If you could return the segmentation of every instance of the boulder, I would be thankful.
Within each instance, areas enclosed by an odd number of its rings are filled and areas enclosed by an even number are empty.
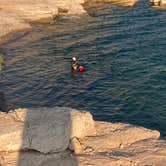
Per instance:
[[[62,108],[56,107],[54,108],[30,109],[19,109],[9,112],[8,114],[4,113],[0,113],[0,151],[16,151],[28,149],[32,149],[43,153],[60,152],[66,150],[68,147],[70,138],[76,137],[80,138],[91,134],[94,130],[94,123],[92,117],[90,113],[84,112],[83,113],[67,108]]]

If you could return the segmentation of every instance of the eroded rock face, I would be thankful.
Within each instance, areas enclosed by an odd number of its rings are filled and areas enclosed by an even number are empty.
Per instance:
[[[160,137],[160,133],[157,131],[146,129],[147,128],[133,126],[128,124],[116,123],[97,122],[96,125],[97,133],[101,133],[96,137],[89,137],[88,139],[84,139],[83,142],[86,146],[90,146],[95,150],[107,148],[109,147],[110,149],[117,148],[122,148],[132,144],[133,143],[143,140],[150,139],[157,139]]]
[[[39,109],[19,109],[11,111],[7,114],[3,113],[0,113],[0,151],[17,151],[27,149],[32,149],[44,153],[59,152],[63,151],[67,149],[69,145],[69,140],[74,137],[81,138],[94,132],[94,123],[92,117],[90,113],[84,112],[82,113],[72,109],[55,107],[49,109],[45,108]]]

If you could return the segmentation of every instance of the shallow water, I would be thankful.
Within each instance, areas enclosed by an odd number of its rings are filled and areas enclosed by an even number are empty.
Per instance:
[[[52,25],[47,25],[43,26],[37,25],[29,34],[18,40],[9,43],[4,49],[6,53],[5,58],[6,64],[1,76],[0,85],[6,97],[7,103],[10,108],[27,107],[43,107],[64,106],[87,110],[91,111],[97,120],[102,120],[135,124],[159,130],[166,137],[166,54],[166,11],[162,10],[152,9],[144,2],[140,2],[132,8],[123,8],[108,4],[94,4],[90,6],[86,6],[89,16],[71,17],[65,17],[57,21]],[[79,63],[85,66],[87,72],[81,73],[72,73],[70,69],[70,60],[73,55],[79,59]]]

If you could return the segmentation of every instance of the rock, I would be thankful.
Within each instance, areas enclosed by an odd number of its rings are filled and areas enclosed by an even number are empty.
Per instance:
[[[82,14],[86,13],[86,12],[83,6],[84,3],[94,2],[95,1],[96,3],[96,0],[27,0],[29,1],[23,0],[1,0],[0,3],[0,16],[1,20],[0,25],[0,39],[2,39],[11,33],[14,32],[27,29],[30,29],[32,24],[29,23],[32,22],[36,21],[43,22],[50,22],[56,18],[59,18],[59,16],[68,15]],[[97,0],[97,3],[98,2],[109,2],[120,5],[125,6],[132,6],[139,0],[125,0],[127,1],[121,0]],[[7,41],[3,41],[3,43],[8,42],[8,39]]]
[[[159,6],[160,4],[160,0],[150,0],[150,4],[153,6]]]
[[[97,2],[104,2],[108,3],[109,2],[114,4],[117,5],[125,7],[130,7],[134,5],[135,4],[137,4],[135,3],[139,1],[137,0],[85,0],[85,2],[90,2],[88,3]]]
[[[142,127],[138,127],[127,124],[117,123],[116,124],[112,123],[101,122],[97,122],[96,125],[97,132],[97,136],[89,137],[83,141],[84,146],[90,146],[97,150],[100,149],[107,148],[111,149],[116,148],[121,148],[123,149],[124,147],[136,142],[147,139],[157,139],[160,137],[160,133],[157,131],[150,130]]]
[[[159,140],[160,133],[156,131],[147,129],[140,127],[127,124],[103,122],[95,122],[96,134],[92,136],[85,137],[92,134],[90,133],[95,130],[93,128],[94,123],[91,115],[87,112],[79,112],[76,110],[68,108],[62,108],[56,107],[51,109],[46,108],[38,109],[19,109],[14,111],[10,111],[8,114],[4,113],[0,113],[0,166],[40,166],[44,165],[55,166],[85,166],[89,165],[102,166],[110,166],[110,162],[112,166],[122,165],[125,166],[137,166],[150,165],[165,166],[166,158],[166,140]],[[76,153],[75,154],[68,150],[68,148]],[[20,139],[24,138],[21,145]],[[9,151],[14,148],[17,151]],[[87,125],[87,128],[82,126]],[[67,130],[70,129],[70,132]],[[63,140],[56,140],[61,139]],[[70,138],[70,145],[69,141]]]
[[[151,0],[149,1],[151,6],[158,7],[166,7],[166,0]]]
[[[83,153],[84,148],[83,147],[80,143],[80,141],[76,138],[72,138],[70,141],[69,149],[73,151],[74,151],[75,154],[78,154]]]
[[[48,155],[38,152],[33,151],[29,150],[31,151],[13,152],[7,154],[3,153],[5,154],[0,153],[0,157],[3,157],[1,158],[0,159],[0,165],[3,166],[78,166],[77,163],[78,163],[76,157],[71,155],[71,152],[67,151],[65,151],[60,153],[56,153],[46,154]]]
[[[68,148],[70,138],[76,137],[80,138],[91,134],[94,130],[94,123],[92,117],[90,113],[84,112],[82,113],[68,108],[64,108],[54,107],[56,108],[28,109],[30,110],[24,109],[19,109],[9,112],[8,114],[0,113],[0,151],[17,151],[27,149],[32,149],[44,153],[59,152],[63,151]]]
[[[160,0],[160,6],[165,6],[166,8],[166,0]]]
[[[72,110],[71,113],[72,120],[71,129],[71,133],[70,137],[72,138],[76,137],[77,138],[82,138],[89,135],[94,135],[96,132],[95,128],[95,124],[92,116],[89,112],[79,112],[75,110]]]
[[[16,31],[21,30],[27,29],[31,28],[30,22],[32,22],[40,20],[40,22],[49,22],[55,18],[55,17],[60,14],[58,13],[65,9],[67,9],[66,15],[75,14],[82,14],[86,12],[81,4],[85,1],[81,0],[55,0],[57,1],[49,0],[28,0],[30,1],[22,0],[1,0],[0,5],[0,16],[1,20],[0,25],[0,38],[4,37],[4,36]],[[62,9],[62,10],[58,10],[58,9]]]

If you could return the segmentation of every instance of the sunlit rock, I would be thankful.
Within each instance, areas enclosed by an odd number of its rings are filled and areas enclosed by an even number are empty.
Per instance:
[[[63,151],[68,148],[69,144],[69,140],[74,137],[81,138],[87,135],[91,135],[94,130],[94,123],[92,117],[90,113],[84,112],[83,113],[73,110],[66,108],[62,108],[56,107],[51,109],[44,108],[40,109],[19,109],[9,112],[8,114],[0,113],[0,151],[15,151],[27,149],[31,149],[36,150],[43,153],[58,152]]]
[[[150,5],[156,7],[166,7],[166,0],[150,0]]]
[[[77,138],[82,138],[89,135],[94,135],[95,133],[95,123],[94,123],[92,115],[88,112],[79,112],[75,110],[72,110],[70,113],[72,118],[71,125],[71,133],[70,137],[72,138],[76,137]]]
[[[62,11],[66,11],[65,15],[76,14],[81,14],[85,13],[85,11],[82,5],[82,3],[85,1],[81,0],[34,0],[27,0],[29,1],[23,0],[1,0],[0,3],[0,16],[1,20],[0,25],[0,38],[4,37],[6,35],[19,30],[32,28],[31,27],[30,22],[38,21],[43,22],[49,22],[56,18],[57,16],[62,14]],[[63,10],[59,10],[60,9],[61,9]]]
[[[158,131],[146,129],[146,128],[129,125],[130,124],[115,123],[97,122],[96,124],[97,136],[95,137],[90,137],[87,139],[83,141],[86,145],[86,146],[90,146],[94,149],[112,148],[124,148],[124,147],[136,142],[143,140],[150,139],[157,139],[160,137],[160,133]]]
[[[106,166],[115,166],[119,165],[134,166],[151,165],[164,166],[166,161],[166,144],[165,140],[159,140],[160,134],[158,131],[148,129],[141,127],[128,124],[103,122],[94,122],[92,116],[89,112],[80,112],[75,109],[55,107],[56,108],[28,109],[18,109],[14,111],[10,111],[9,113],[0,113],[0,165],[3,166],[9,165],[14,166],[37,166],[41,165],[58,166],[87,166],[85,165]]]

